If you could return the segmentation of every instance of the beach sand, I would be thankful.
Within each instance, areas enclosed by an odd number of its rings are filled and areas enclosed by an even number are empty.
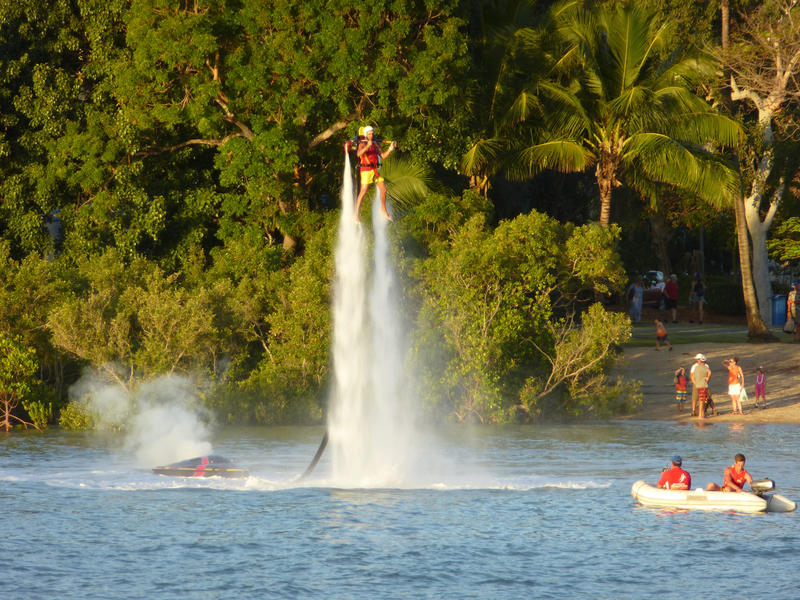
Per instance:
[[[800,345],[783,341],[769,344],[737,343],[711,343],[673,344],[673,351],[655,351],[655,343],[648,347],[626,347],[611,372],[613,378],[620,374],[627,379],[639,379],[642,383],[643,403],[634,414],[621,416],[620,419],[667,421],[698,421],[697,417],[691,417],[691,386],[687,394],[686,407],[682,412],[678,412],[673,381],[674,371],[683,364],[688,375],[696,353],[704,353],[711,371],[710,388],[718,414],[708,418],[713,421],[732,422],[778,423],[800,424]],[[744,415],[732,415],[731,401],[727,393],[727,369],[721,365],[722,360],[738,355],[745,379],[745,387],[750,400],[743,405]],[[759,409],[754,407],[754,391],[756,370],[761,364],[767,373],[766,391],[767,409]]]

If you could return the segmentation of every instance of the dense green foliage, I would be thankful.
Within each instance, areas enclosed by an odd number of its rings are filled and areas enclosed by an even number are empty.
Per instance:
[[[0,334],[0,419],[0,426],[6,431],[10,430],[14,421],[21,423],[26,426],[31,424],[39,428],[51,418],[51,407],[32,397],[36,385],[33,379],[37,369],[35,349],[23,345],[21,338]],[[14,409],[22,402],[34,422],[29,423],[14,414]]]
[[[700,226],[730,255],[726,218],[697,202],[729,192],[725,157],[717,152],[739,134],[723,102],[719,68],[690,47],[716,45],[718,12],[711,5],[688,2],[550,2],[545,0],[320,2],[209,0],[93,0],[0,2],[0,333],[13,360],[4,367],[14,416],[37,425],[91,426],[91,418],[69,401],[67,390],[88,366],[129,391],[154,376],[187,372],[204,381],[203,399],[220,421],[236,423],[317,422],[324,417],[329,376],[330,300],[342,144],[361,124],[373,123],[384,138],[399,140],[401,154],[384,170],[403,216],[392,228],[410,312],[419,325],[414,351],[426,406],[436,418],[501,422],[567,414],[601,415],[635,405],[637,391],[605,381],[604,371],[629,332],[627,319],[595,302],[622,289],[626,278],[622,255],[636,268],[656,268],[644,206],[658,205],[685,239]],[[602,184],[616,189],[612,227],[596,226]],[[796,226],[791,220],[777,230],[789,240],[774,246],[784,259],[792,259]],[[524,184],[508,186],[503,177],[536,175]],[[612,173],[599,170],[610,149],[615,151]],[[637,60],[622,64],[621,49],[634,51]],[[795,146],[785,139],[780,151],[789,156]],[[676,256],[692,250],[685,240]]]

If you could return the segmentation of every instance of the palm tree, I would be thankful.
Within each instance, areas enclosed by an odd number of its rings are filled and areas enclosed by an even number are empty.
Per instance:
[[[665,58],[661,52],[669,43],[664,26],[658,26],[652,14],[630,2],[611,8],[605,7],[589,10],[582,3],[568,2],[553,9],[554,26],[562,43],[560,52],[554,57],[551,80],[537,82],[521,91],[505,116],[506,127],[515,134],[508,137],[511,157],[504,170],[511,178],[526,179],[542,169],[555,169],[564,172],[581,172],[593,166],[600,197],[600,224],[607,227],[611,222],[612,190],[625,183],[654,202],[663,186],[668,185],[720,206],[729,202],[739,183],[734,173],[714,151],[719,145],[732,146],[741,138],[741,129],[735,121],[714,111],[710,105],[691,90],[699,78],[712,76],[717,66],[706,56],[687,57],[675,52]]]
[[[546,61],[543,52],[546,47],[544,29],[538,26],[542,16],[535,0],[486,0],[475,3],[473,10],[475,14],[474,25],[477,30],[474,36],[474,60],[478,67],[480,84],[467,89],[465,104],[475,123],[476,137],[462,158],[461,171],[470,177],[470,186],[486,194],[489,187],[489,178],[502,170],[505,142],[503,128],[503,116],[509,103],[515,98],[520,85],[545,75]]]

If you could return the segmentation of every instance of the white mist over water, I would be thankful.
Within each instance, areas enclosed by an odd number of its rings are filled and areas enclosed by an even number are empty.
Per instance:
[[[195,384],[187,378],[174,375],[165,375],[141,384],[131,393],[118,383],[110,381],[97,372],[87,371],[79,381],[70,388],[70,396],[85,402],[97,424],[101,428],[118,427],[124,424],[124,450],[135,458],[137,465],[147,468],[209,454],[212,448],[210,441],[211,431],[202,417],[202,412],[194,392]]]
[[[414,402],[409,398],[404,366],[406,350],[401,317],[395,300],[399,295],[399,286],[392,262],[386,220],[381,213],[378,191],[373,202],[374,260],[368,261],[368,245],[364,229],[355,222],[355,196],[349,157],[346,153],[341,196],[342,207],[335,258],[335,273],[333,301],[334,330],[333,343],[334,387],[328,424],[329,442],[333,466],[332,477],[335,484],[345,487],[396,487],[410,484],[415,455]]]

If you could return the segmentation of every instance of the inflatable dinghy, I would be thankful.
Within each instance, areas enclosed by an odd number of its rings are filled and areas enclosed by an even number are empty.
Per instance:
[[[234,465],[231,461],[223,457],[211,455],[211,456],[198,457],[164,466],[160,466],[153,469],[154,474],[179,477],[205,477],[244,478],[248,477],[247,471]]]
[[[707,491],[702,489],[690,490],[669,490],[656,487],[642,481],[638,481],[633,484],[631,492],[636,501],[644,506],[665,508],[713,510],[732,511],[748,513],[769,512],[789,512],[796,509],[796,503],[778,494],[767,493],[774,489],[774,483],[770,480],[763,480],[758,482],[753,481],[753,492],[740,492]]]

